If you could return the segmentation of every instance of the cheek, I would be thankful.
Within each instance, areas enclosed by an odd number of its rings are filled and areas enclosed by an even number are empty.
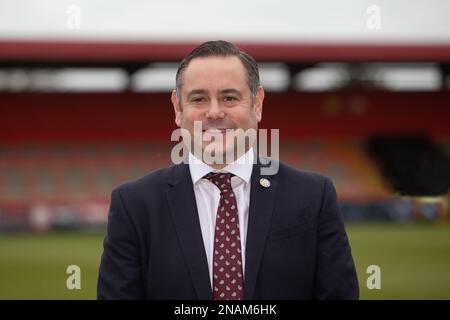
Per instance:
[[[194,121],[201,121],[202,119],[202,113],[201,111],[193,110],[184,110],[181,115],[181,120],[183,127],[193,127],[194,125]]]
[[[247,128],[252,127],[255,125],[256,121],[256,115],[254,111],[252,110],[247,109],[248,107],[246,109],[242,109],[238,112],[234,113],[231,118],[234,123],[237,127],[242,127]]]

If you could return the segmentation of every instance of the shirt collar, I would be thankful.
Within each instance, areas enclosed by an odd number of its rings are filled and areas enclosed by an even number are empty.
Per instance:
[[[252,172],[254,159],[254,151],[253,146],[243,155],[236,160],[219,170],[217,170],[206,164],[196,157],[190,152],[189,155],[189,167],[192,180],[194,185],[207,174],[213,171],[218,172],[226,172],[231,173],[248,183],[250,180]]]

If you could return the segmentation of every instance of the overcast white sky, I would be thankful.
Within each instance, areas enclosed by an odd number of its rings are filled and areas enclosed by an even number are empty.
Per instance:
[[[450,0],[272,0],[113,0],[0,0],[0,39],[51,39],[74,40],[79,39],[185,41],[223,38],[232,41],[322,41],[402,42],[450,43]],[[373,11],[366,12],[371,5],[376,5],[380,12],[379,29],[368,28],[367,23],[368,19],[373,22],[377,13]],[[80,9],[79,22],[80,29],[67,27],[69,20],[73,22],[75,12],[70,9],[73,5]]]

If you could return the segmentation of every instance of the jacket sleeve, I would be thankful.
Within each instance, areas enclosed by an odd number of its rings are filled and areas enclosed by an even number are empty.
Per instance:
[[[332,182],[329,178],[325,178],[324,185],[323,199],[318,219],[317,250],[315,287],[315,299],[359,299],[359,289],[357,276],[347,235],[344,226],[342,215],[338,204],[336,192]]]
[[[132,222],[124,204],[121,191],[117,189],[112,192],[110,208],[108,220],[107,234],[103,244],[104,249],[100,265],[97,290],[97,299],[145,299],[139,250],[139,244],[135,227]]]

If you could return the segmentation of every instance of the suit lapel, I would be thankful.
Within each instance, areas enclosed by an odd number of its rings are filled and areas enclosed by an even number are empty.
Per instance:
[[[183,254],[191,275],[194,286],[199,299],[204,300],[212,299],[212,294],[207,260],[203,242],[193,187],[188,165],[179,165],[175,167],[169,182],[170,188],[167,192],[167,197],[170,209]],[[269,229],[275,201],[277,185],[276,176],[261,176],[260,171],[261,166],[259,162],[254,165],[251,180],[251,188],[248,227],[247,232],[244,295],[244,299],[252,299]],[[270,187],[263,187],[260,183],[261,178],[269,179]]]
[[[201,230],[192,182],[189,171],[189,165],[179,165],[174,167],[173,173],[169,183],[171,187],[167,192],[167,196],[170,209],[183,254],[191,275],[194,286],[199,299],[204,300],[212,299],[210,280],[207,260],[202,237]]]
[[[244,299],[252,299],[254,295],[255,286],[269,230],[275,201],[277,182],[274,176],[262,176],[260,173],[261,166],[259,162],[253,166],[251,182],[250,200],[246,247],[245,275],[244,292]],[[259,180],[263,178],[269,180],[271,186],[267,187],[263,187]]]

